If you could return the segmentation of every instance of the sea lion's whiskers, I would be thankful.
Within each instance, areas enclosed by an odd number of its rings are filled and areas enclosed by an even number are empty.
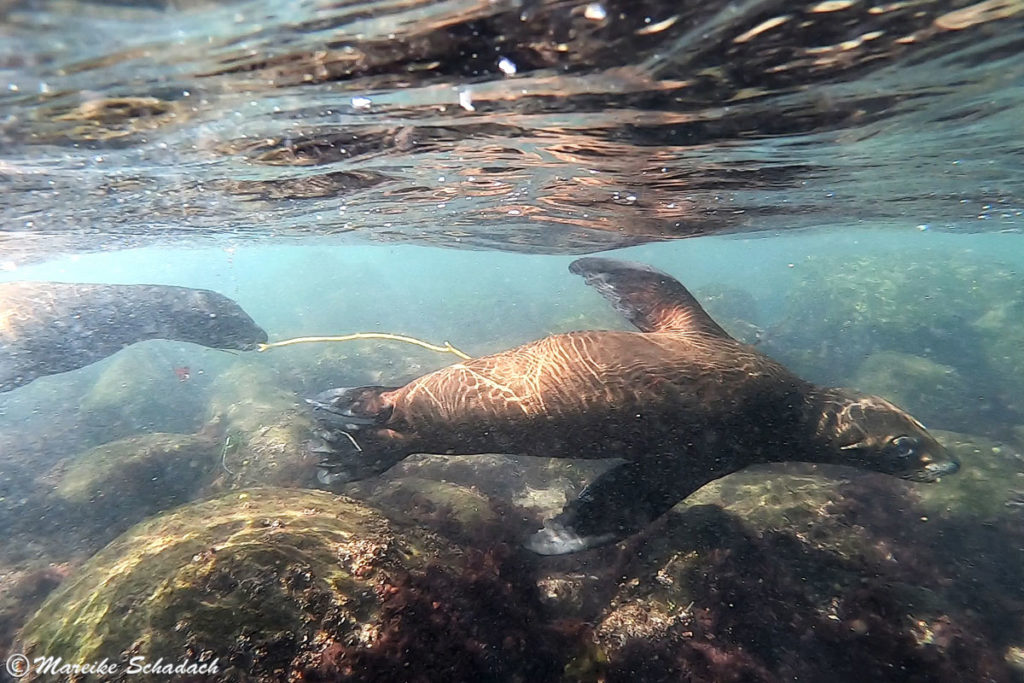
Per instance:
[[[349,432],[342,430],[337,430],[346,437],[347,437],[355,449],[359,452],[363,452],[363,449],[359,445],[355,439]]]
[[[231,444],[230,435],[226,435],[225,439],[221,454],[221,463],[223,470],[234,477],[236,473],[229,469],[226,463],[226,455],[229,448]]]

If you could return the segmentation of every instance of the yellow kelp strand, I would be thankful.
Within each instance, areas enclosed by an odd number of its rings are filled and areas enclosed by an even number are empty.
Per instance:
[[[349,335],[335,336],[318,336],[302,337],[258,345],[258,351],[264,352],[274,348],[303,343],[338,342],[372,339],[396,341],[412,344],[437,352],[446,353],[451,353],[465,360],[473,358],[445,341],[443,346],[433,344],[407,336],[384,333],[354,333]]]

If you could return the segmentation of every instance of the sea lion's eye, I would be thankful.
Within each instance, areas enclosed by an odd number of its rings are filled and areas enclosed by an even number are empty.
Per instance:
[[[899,436],[891,440],[890,444],[890,448],[895,456],[902,458],[909,458],[915,454],[915,450],[918,444],[918,440],[912,437],[903,435],[905,436]]]

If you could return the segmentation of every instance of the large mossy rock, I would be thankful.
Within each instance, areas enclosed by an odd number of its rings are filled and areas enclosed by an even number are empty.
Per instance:
[[[339,491],[361,500],[365,500],[389,514],[409,517],[425,527],[469,545],[482,546],[501,541],[518,546],[547,519],[559,513],[567,502],[577,497],[586,485],[611,465],[608,461],[555,459],[491,454],[456,456],[416,454],[398,463],[381,476],[347,484]]]
[[[646,531],[615,550],[598,551],[601,561],[591,560],[582,584],[573,589],[577,600],[603,593],[599,608],[586,619],[594,624],[594,648],[579,652],[569,668],[578,680],[633,681],[724,680],[1013,680],[1014,660],[1024,640],[1019,614],[1024,607],[1024,534],[1018,510],[1004,504],[1014,483],[1007,467],[1017,456],[983,440],[943,435],[967,467],[981,466],[991,470],[959,489],[954,476],[935,484],[915,484],[880,475],[842,468],[795,464],[754,467],[707,485]],[[994,499],[985,510],[974,510],[972,503]],[[614,573],[600,577],[600,566],[614,566]],[[553,575],[545,585],[559,587]]]
[[[332,387],[372,385],[396,386],[456,361],[455,356],[434,352],[409,344],[385,340],[350,340],[341,342],[304,343],[272,349],[259,357],[261,365],[274,371],[278,384],[303,396],[311,396]]]
[[[159,656],[169,653],[215,653],[228,666],[227,658],[246,657],[248,666],[261,667],[259,651],[293,640],[295,630],[303,630],[305,590],[339,609],[371,586],[358,576],[395,542],[385,523],[369,510],[325,494],[271,489],[257,489],[183,507],[134,527],[94,556],[49,600],[24,628],[21,639],[27,650],[84,662],[106,658],[117,659],[130,653]],[[347,567],[342,558],[346,552],[351,560]]]
[[[1024,414],[1024,401],[1022,389],[1024,385],[1024,303],[1021,299],[1021,286],[1008,291],[1006,300],[1000,302],[975,320],[972,325],[979,338],[985,358],[992,367],[998,368],[992,379],[1001,393],[1001,399],[1012,410],[1019,414]]]
[[[196,434],[175,434],[157,433],[128,437],[90,449],[60,468],[54,493],[57,498],[74,506],[82,514],[99,519],[108,519],[126,526],[155,512],[193,500],[202,487],[210,481],[219,464],[220,442],[215,424],[210,429]]]
[[[208,418],[221,421],[225,434],[222,450],[223,471],[214,484],[216,490],[266,485],[281,486],[310,486],[315,483],[317,457],[310,452],[309,445],[314,427],[310,411],[298,395],[282,386],[273,370],[253,360],[247,359],[237,363],[217,377],[211,388]]]
[[[84,417],[83,423],[89,431],[101,434],[104,440],[145,432],[190,432],[199,429],[202,423],[206,394],[211,378],[226,363],[215,351],[194,345],[158,341],[152,341],[132,346],[117,354],[109,361],[80,402],[79,408]],[[177,371],[184,372],[187,366],[189,374],[178,376]]]
[[[970,385],[953,366],[941,364],[927,358],[908,354],[886,351],[873,354],[860,365],[849,385],[860,391],[881,396],[897,404],[930,426],[951,429],[967,429],[975,426],[980,406],[976,398],[972,401]]]
[[[506,536],[509,525],[501,520],[491,499],[472,488],[448,482],[416,477],[376,477],[346,486],[345,494],[372,504],[390,518],[409,521],[461,543],[496,541]]]
[[[975,435],[935,430],[934,435],[961,465],[960,472],[942,479],[939,485],[914,487],[919,504],[928,514],[951,515],[986,522],[1013,519],[1021,514],[1020,499],[1024,492],[1024,448]]]
[[[501,553],[464,552],[432,533],[391,522],[372,509],[353,500],[318,491],[258,487],[191,504],[138,525],[99,552],[53,593],[22,630],[18,646],[30,657],[44,653],[75,663],[103,659],[127,663],[129,656],[189,658],[193,662],[218,660],[219,674],[202,678],[208,681],[361,681],[408,680],[413,671],[417,680],[554,680],[563,666],[559,640],[543,628],[535,586],[517,574]],[[143,680],[147,677],[114,676],[112,680]]]

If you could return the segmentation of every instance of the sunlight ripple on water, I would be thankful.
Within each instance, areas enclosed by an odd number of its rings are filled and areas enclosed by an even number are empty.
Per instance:
[[[9,262],[49,251],[113,248],[169,238],[342,235],[362,239],[550,253],[581,252],[697,234],[863,223],[971,231],[1013,229],[1023,208],[1019,113],[1024,101],[1024,5],[1019,1],[894,3],[823,2],[797,6],[782,2],[626,3],[491,2],[380,2],[373,6],[319,2],[154,2],[143,4],[13,2],[0,5],[0,179],[5,197],[0,217]]]

